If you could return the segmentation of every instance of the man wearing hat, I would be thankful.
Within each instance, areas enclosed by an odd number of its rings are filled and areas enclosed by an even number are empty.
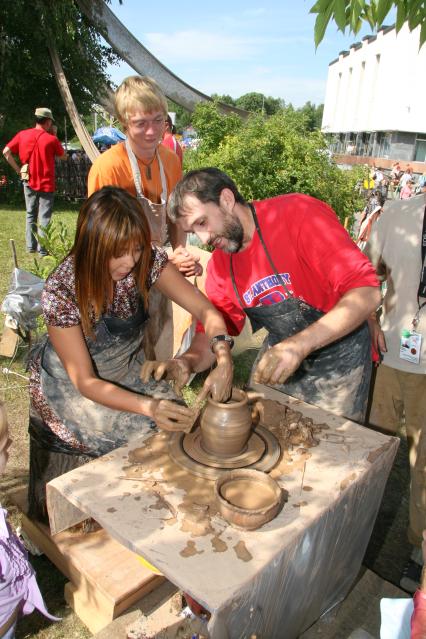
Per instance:
[[[40,107],[35,110],[35,127],[19,131],[3,149],[3,154],[6,160],[21,178],[23,183],[27,217],[26,218],[26,246],[28,252],[36,252],[38,249],[41,255],[46,254],[44,250],[37,244],[35,233],[42,234],[42,228],[48,225],[51,218],[53,207],[55,187],[55,157],[61,157],[65,159],[64,150],[56,135],[56,128],[53,124],[54,120],[51,109]],[[18,155],[21,163],[20,167],[12,155]]]

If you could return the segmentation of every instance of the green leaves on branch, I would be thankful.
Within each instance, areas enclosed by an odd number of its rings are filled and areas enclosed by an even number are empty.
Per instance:
[[[334,21],[340,31],[344,33],[347,29],[355,35],[360,31],[363,22],[367,22],[373,31],[380,29],[392,8],[396,8],[397,12],[396,23],[397,34],[406,22],[411,31],[420,25],[421,29],[420,36],[420,48],[426,40],[426,2],[422,0],[318,0],[311,8],[310,13],[317,14],[314,30],[315,44],[317,48],[323,38],[330,21]]]
[[[211,104],[201,104],[196,107],[193,122],[200,139],[199,149],[184,152],[185,170],[211,166],[215,166],[227,172],[236,182],[246,199],[263,199],[290,192],[299,192],[309,194],[329,203],[342,220],[361,208],[361,204],[354,188],[358,176],[354,177],[352,171],[342,171],[330,160],[325,138],[318,129],[311,130],[310,110],[307,104],[305,110],[296,111],[289,106],[266,118],[259,114],[253,114],[245,122],[234,116],[224,116],[219,113],[217,107]]]

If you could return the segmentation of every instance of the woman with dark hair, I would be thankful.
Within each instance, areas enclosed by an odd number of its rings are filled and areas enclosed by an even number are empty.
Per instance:
[[[30,515],[45,518],[45,484],[58,475],[112,450],[145,433],[155,426],[167,430],[185,430],[192,418],[192,411],[183,404],[165,381],[141,381],[140,370],[143,359],[142,340],[147,314],[149,291],[153,286],[200,320],[211,339],[227,332],[221,315],[200,292],[191,285],[168,260],[165,252],[151,243],[150,229],[140,203],[126,191],[117,187],[104,187],[92,195],[81,208],[77,223],[75,242],[69,254],[47,280],[42,296],[42,307],[48,335],[33,352],[30,364],[30,478],[29,495]],[[209,375],[201,391],[204,398],[209,392],[218,400],[229,396],[232,382],[232,361],[229,345],[224,341],[214,340],[217,366]],[[173,363],[185,380],[194,368],[190,356],[183,355]]]

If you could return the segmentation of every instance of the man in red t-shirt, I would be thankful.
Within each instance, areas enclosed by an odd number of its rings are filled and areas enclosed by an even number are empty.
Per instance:
[[[222,313],[226,321],[229,334],[215,337],[210,344],[200,326],[187,354],[193,354],[193,370],[202,370],[214,360],[211,351],[217,341],[233,341],[231,336],[240,333],[247,315],[254,331],[264,327],[268,332],[268,338],[254,366],[252,381],[274,386],[278,390],[362,423],[365,415],[371,369],[371,343],[366,320],[381,302],[376,274],[371,264],[353,242],[330,207],[317,199],[301,194],[290,194],[247,204],[228,175],[214,168],[190,171],[176,186],[169,199],[168,214],[185,232],[195,232],[202,242],[215,248],[207,268],[206,292],[209,298]],[[177,367],[176,359],[161,368],[172,375]],[[160,369],[153,363],[152,370],[159,375]]]
[[[21,176],[21,168],[14,159],[13,154],[18,155],[22,165],[28,164],[29,179],[23,179],[23,183],[27,217],[26,218],[26,243],[27,251],[34,252],[38,249],[41,255],[47,254],[39,245],[38,247],[35,233],[42,234],[42,230],[50,221],[53,209],[55,185],[55,157],[60,157],[65,159],[64,150],[57,137],[51,110],[43,107],[35,109],[35,127],[18,132],[3,149],[3,155],[12,168]]]

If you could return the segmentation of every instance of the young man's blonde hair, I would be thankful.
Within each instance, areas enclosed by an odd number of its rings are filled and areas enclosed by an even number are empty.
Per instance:
[[[156,82],[151,78],[147,76],[130,76],[125,78],[115,93],[115,106],[116,114],[123,127],[127,126],[129,116],[136,111],[140,110],[146,113],[152,113],[158,111],[162,111],[165,117],[167,116],[168,108],[166,97]]]

